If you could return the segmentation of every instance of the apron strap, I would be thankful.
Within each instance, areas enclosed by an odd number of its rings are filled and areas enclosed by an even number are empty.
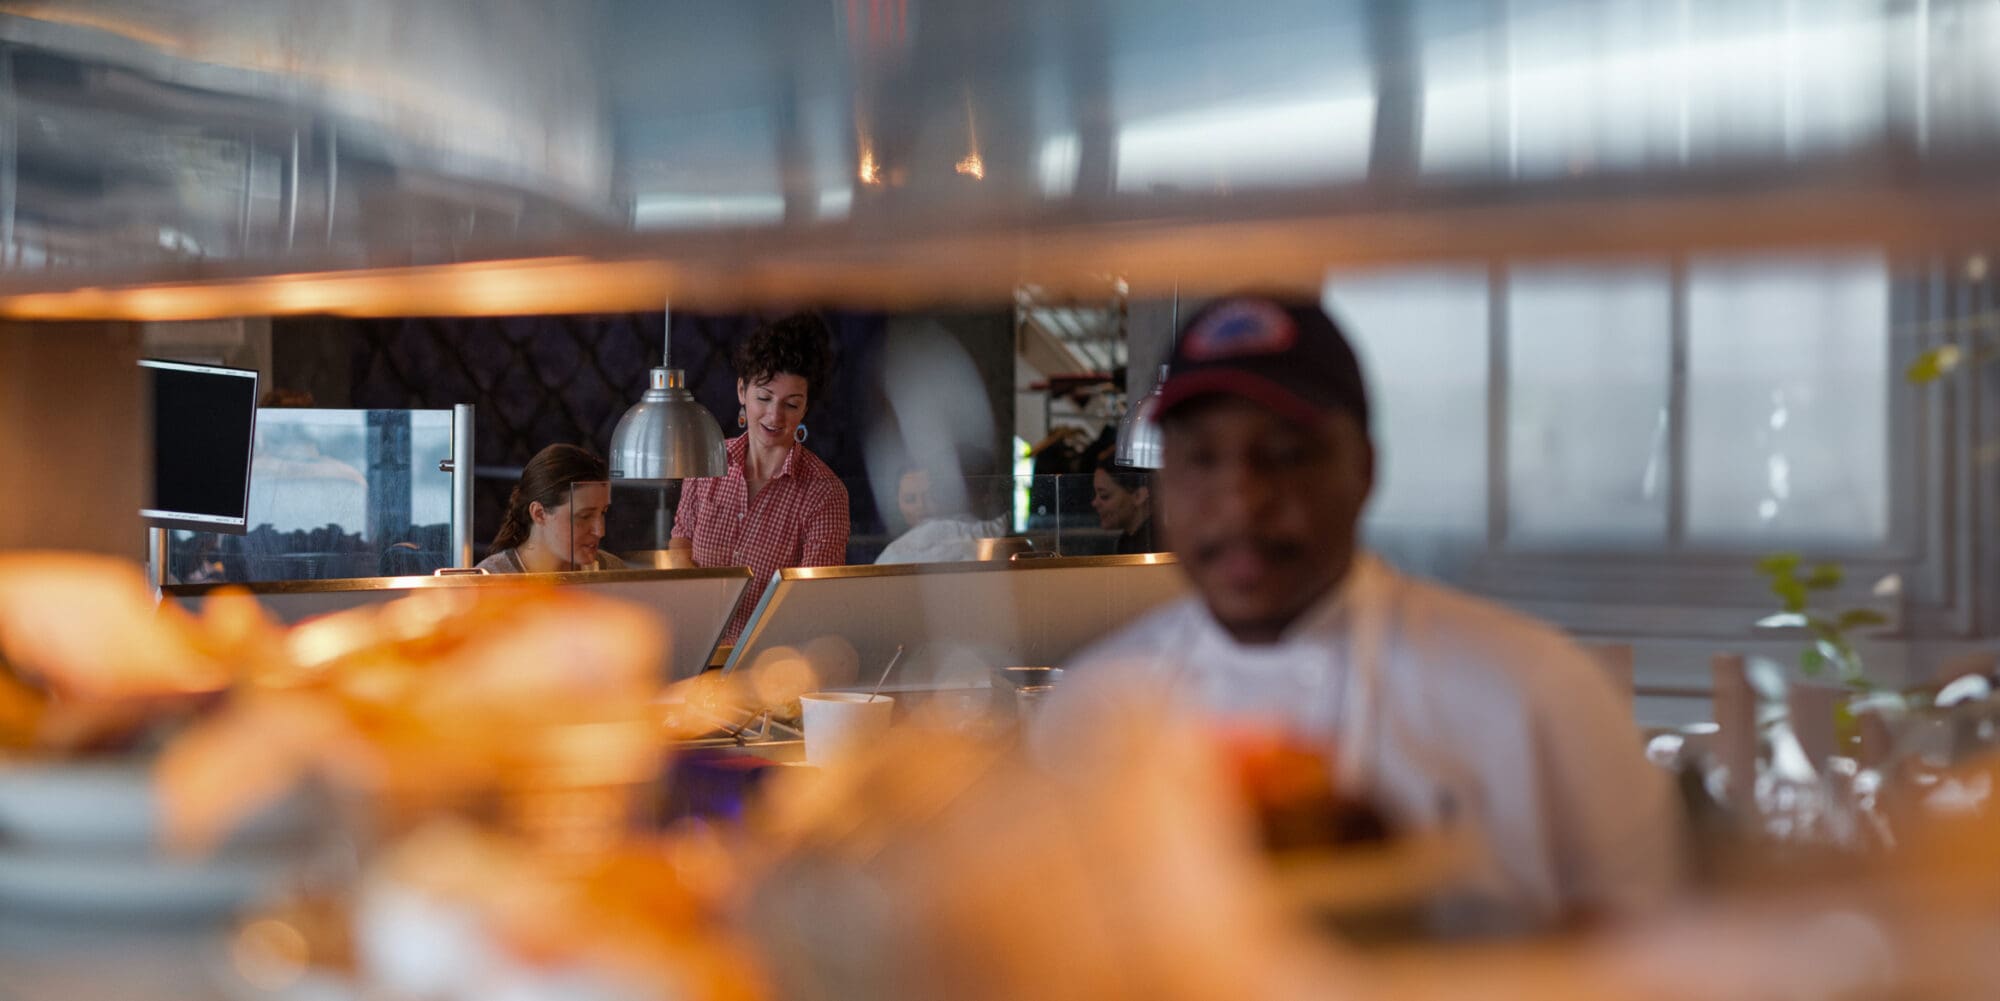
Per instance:
[[[1336,774],[1339,789],[1358,794],[1371,787],[1380,715],[1377,710],[1392,608],[1391,579],[1371,555],[1357,553],[1351,571],[1345,669],[1339,703]]]

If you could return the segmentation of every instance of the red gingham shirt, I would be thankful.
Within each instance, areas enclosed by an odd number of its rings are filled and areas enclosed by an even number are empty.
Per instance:
[[[745,471],[747,436],[740,435],[727,441],[728,469],[726,476],[685,480],[671,536],[691,539],[695,564],[704,567],[748,566],[753,574],[741,603],[725,629],[723,641],[735,641],[775,572],[781,568],[844,565],[850,525],[847,489],[824,462],[800,444],[791,449],[782,468],[751,501]]]

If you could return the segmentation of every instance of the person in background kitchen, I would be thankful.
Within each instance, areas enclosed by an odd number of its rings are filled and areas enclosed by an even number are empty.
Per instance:
[[[934,502],[931,487],[931,476],[928,468],[914,462],[906,462],[899,468],[896,490],[897,511],[903,521],[905,531],[914,528],[930,518]]]
[[[1154,478],[1163,531],[1193,586],[1193,595],[1155,611],[1076,658],[1036,739],[1089,741],[1090,720],[1132,699],[1164,699],[1230,728],[1248,727],[1322,749],[1341,794],[1368,800],[1399,830],[1454,830],[1467,834],[1473,854],[1440,919],[1448,929],[1536,926],[1648,907],[1669,896],[1679,877],[1682,818],[1668,776],[1646,761],[1630,709],[1591,658],[1555,629],[1482,600],[1400,575],[1360,546],[1357,529],[1378,469],[1367,394],[1358,360],[1338,326],[1315,302],[1243,295],[1217,301],[1189,320],[1177,342],[1160,406],[1164,465]]]
[[[1144,471],[1117,466],[1114,462],[1115,449],[1105,449],[1098,455],[1093,474],[1093,494],[1091,504],[1099,519],[1100,527],[1120,533],[1113,553],[1121,555],[1157,552],[1152,514],[1152,494],[1149,475]]]
[[[501,527],[491,545],[490,554],[477,565],[491,573],[541,573],[582,569],[603,570],[624,569],[626,564],[615,555],[598,549],[605,532],[604,516],[610,504],[607,463],[579,446],[559,443],[546,446],[528,462],[510,496]]]
[[[722,638],[731,642],[741,631],[775,571],[782,568],[844,564],[850,527],[848,492],[830,468],[805,445],[809,435],[805,421],[811,401],[822,394],[832,366],[828,333],[823,322],[813,314],[801,312],[762,326],[740,345],[734,359],[742,434],[727,441],[728,468],[725,476],[685,480],[670,539],[670,563],[705,567],[748,566],[753,575],[740,604]]]
[[[888,544],[877,557],[876,564],[961,562],[979,558],[980,540],[1010,535],[1008,503],[1013,478],[999,475],[965,475],[964,470],[989,468],[992,453],[981,449],[961,448],[953,459],[928,465],[906,464],[898,478],[897,507],[910,526],[906,532]]]

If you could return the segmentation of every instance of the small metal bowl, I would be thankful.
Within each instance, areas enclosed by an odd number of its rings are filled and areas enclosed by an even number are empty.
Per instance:
[[[973,560],[978,561],[1007,561],[1016,556],[1034,552],[1032,540],[1025,537],[1015,536],[1004,537],[984,537],[973,540]]]
[[[1053,685],[1060,682],[1063,673],[1062,669],[1048,666],[1018,666],[998,669],[993,672],[1008,688],[1016,690],[1026,687]]]

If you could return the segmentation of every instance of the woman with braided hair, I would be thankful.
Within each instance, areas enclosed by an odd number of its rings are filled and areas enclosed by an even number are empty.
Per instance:
[[[491,573],[534,573],[564,571],[624,569],[624,561],[598,548],[605,532],[604,516],[609,506],[608,467],[604,460],[584,448],[560,443],[545,447],[529,461],[510,496],[503,523],[492,544],[490,555],[477,566]]]

